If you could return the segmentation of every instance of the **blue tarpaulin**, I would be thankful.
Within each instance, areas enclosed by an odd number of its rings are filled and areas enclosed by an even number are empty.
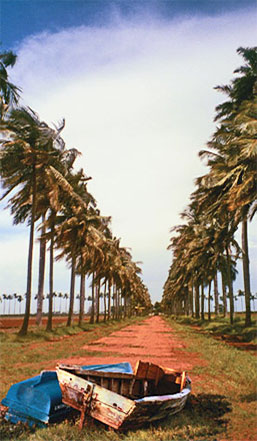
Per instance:
[[[101,371],[110,372],[124,373],[133,374],[133,370],[131,364],[127,362],[123,362],[121,363],[114,364],[88,365],[90,366],[85,365],[81,367],[82,369],[89,370]]]

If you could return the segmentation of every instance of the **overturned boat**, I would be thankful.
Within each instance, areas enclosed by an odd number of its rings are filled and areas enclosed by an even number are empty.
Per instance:
[[[110,365],[101,365],[85,366],[62,364],[57,365],[56,370],[61,391],[63,403],[81,412],[80,427],[87,423],[87,415],[114,429],[119,430],[135,429],[145,424],[161,420],[182,410],[191,391],[191,382],[185,371],[177,371],[146,362],[138,361],[134,372],[129,362]]]

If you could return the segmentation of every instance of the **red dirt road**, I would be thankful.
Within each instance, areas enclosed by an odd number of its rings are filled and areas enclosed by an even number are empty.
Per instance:
[[[138,360],[147,361],[168,367],[190,371],[193,366],[198,365],[203,365],[203,360],[195,353],[185,351],[186,343],[166,323],[162,317],[158,316],[152,316],[142,322],[128,326],[105,337],[103,337],[91,344],[83,346],[82,351],[86,351],[88,355],[77,358],[68,358],[60,361],[67,363],[81,364],[116,363],[124,361],[128,361],[134,366]]]

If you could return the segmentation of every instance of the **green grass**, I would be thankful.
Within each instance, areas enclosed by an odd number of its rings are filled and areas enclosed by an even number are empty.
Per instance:
[[[190,326],[167,319],[171,326],[187,346],[185,350],[198,356],[200,361],[189,373],[192,379],[192,393],[184,410],[180,413],[152,426],[122,434],[106,430],[101,424],[96,422],[80,431],[78,425],[79,420],[67,421],[41,429],[29,429],[22,425],[12,425],[2,421],[0,425],[0,440],[43,441],[194,441],[220,441],[224,440],[243,441],[256,441],[256,386],[257,382],[256,359],[251,353],[239,350],[213,338],[211,333],[202,333]],[[67,348],[62,339],[50,343],[50,350],[48,337],[44,333],[40,336],[32,333],[26,337],[21,339],[14,335],[8,335],[4,337],[1,348],[6,355],[2,361],[4,372],[3,377],[7,388],[14,382],[20,381],[15,375],[25,378],[39,372],[41,368],[45,368],[46,362],[52,363],[56,358],[63,356],[67,357]],[[69,356],[71,352],[81,356],[81,344],[87,344],[130,323],[126,322],[95,326],[69,338]],[[30,350],[32,345],[37,345],[35,354]],[[48,348],[45,352],[46,340]],[[15,364],[9,364],[10,359]],[[16,355],[11,352],[16,351]]]
[[[171,317],[178,323],[191,325],[201,327],[202,331],[210,334],[216,336],[224,336],[224,340],[226,338],[231,341],[246,342],[256,344],[257,342],[257,315],[256,313],[252,315],[252,325],[249,327],[245,327],[245,322],[243,314],[239,314],[235,316],[234,323],[233,325],[230,324],[228,316],[226,318],[219,316],[217,317],[213,316],[211,321],[192,318],[192,317],[183,316],[177,317]]]
[[[82,347],[87,344],[92,343],[98,339],[126,326],[132,323],[141,321],[142,317],[135,317],[131,319],[126,319],[119,322],[113,321],[91,325],[87,323],[81,328],[75,325],[68,328],[63,325],[57,326],[53,332],[47,332],[42,329],[32,328],[26,336],[20,337],[17,333],[11,332],[2,332],[0,335],[0,346],[1,358],[0,362],[1,376],[1,383],[0,398],[2,399],[7,392],[11,384],[39,374],[41,370],[55,368],[56,362],[61,359],[69,357],[83,357],[89,353]],[[101,355],[101,352],[98,353],[94,352],[94,355]]]

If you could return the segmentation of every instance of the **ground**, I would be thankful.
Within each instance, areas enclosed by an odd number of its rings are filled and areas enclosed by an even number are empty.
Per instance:
[[[117,331],[92,343],[82,346],[87,353],[86,357],[68,357],[62,361],[66,363],[83,364],[116,363],[123,361],[129,361],[134,368],[137,360],[147,361],[180,370],[185,370],[190,371],[196,365],[202,365],[204,362],[199,357],[198,353],[190,353],[182,350],[186,348],[186,342],[181,339],[160,316],[152,316],[142,322],[131,325]],[[96,355],[101,351],[101,356]]]
[[[241,351],[222,340],[217,340],[196,328],[179,324],[162,316],[151,316],[129,322],[88,326],[74,335],[49,335],[49,341],[36,336],[15,340],[14,329],[8,329],[2,324],[2,331],[5,327],[4,334],[9,335],[6,348],[2,347],[2,362],[3,366],[2,377],[5,393],[11,384],[37,374],[43,369],[55,369],[57,363],[86,364],[117,363],[127,361],[134,367],[138,360],[147,361],[163,366],[187,371],[192,381],[192,396],[187,407],[177,416],[155,428],[149,429],[136,433],[137,439],[126,436],[121,439],[137,441],[145,440],[166,441],[174,440],[215,441],[257,441],[256,422],[256,389],[254,385],[256,374],[256,358],[251,350]],[[36,432],[39,440],[45,440],[48,435],[54,441],[61,438],[60,432],[66,428],[61,425],[42,432]],[[90,434],[80,435],[76,432],[77,428],[69,427],[69,431],[74,430],[73,439],[87,441]],[[13,345],[16,355],[7,345]],[[28,441],[37,439],[30,435]],[[69,440],[63,436],[63,441]]]

